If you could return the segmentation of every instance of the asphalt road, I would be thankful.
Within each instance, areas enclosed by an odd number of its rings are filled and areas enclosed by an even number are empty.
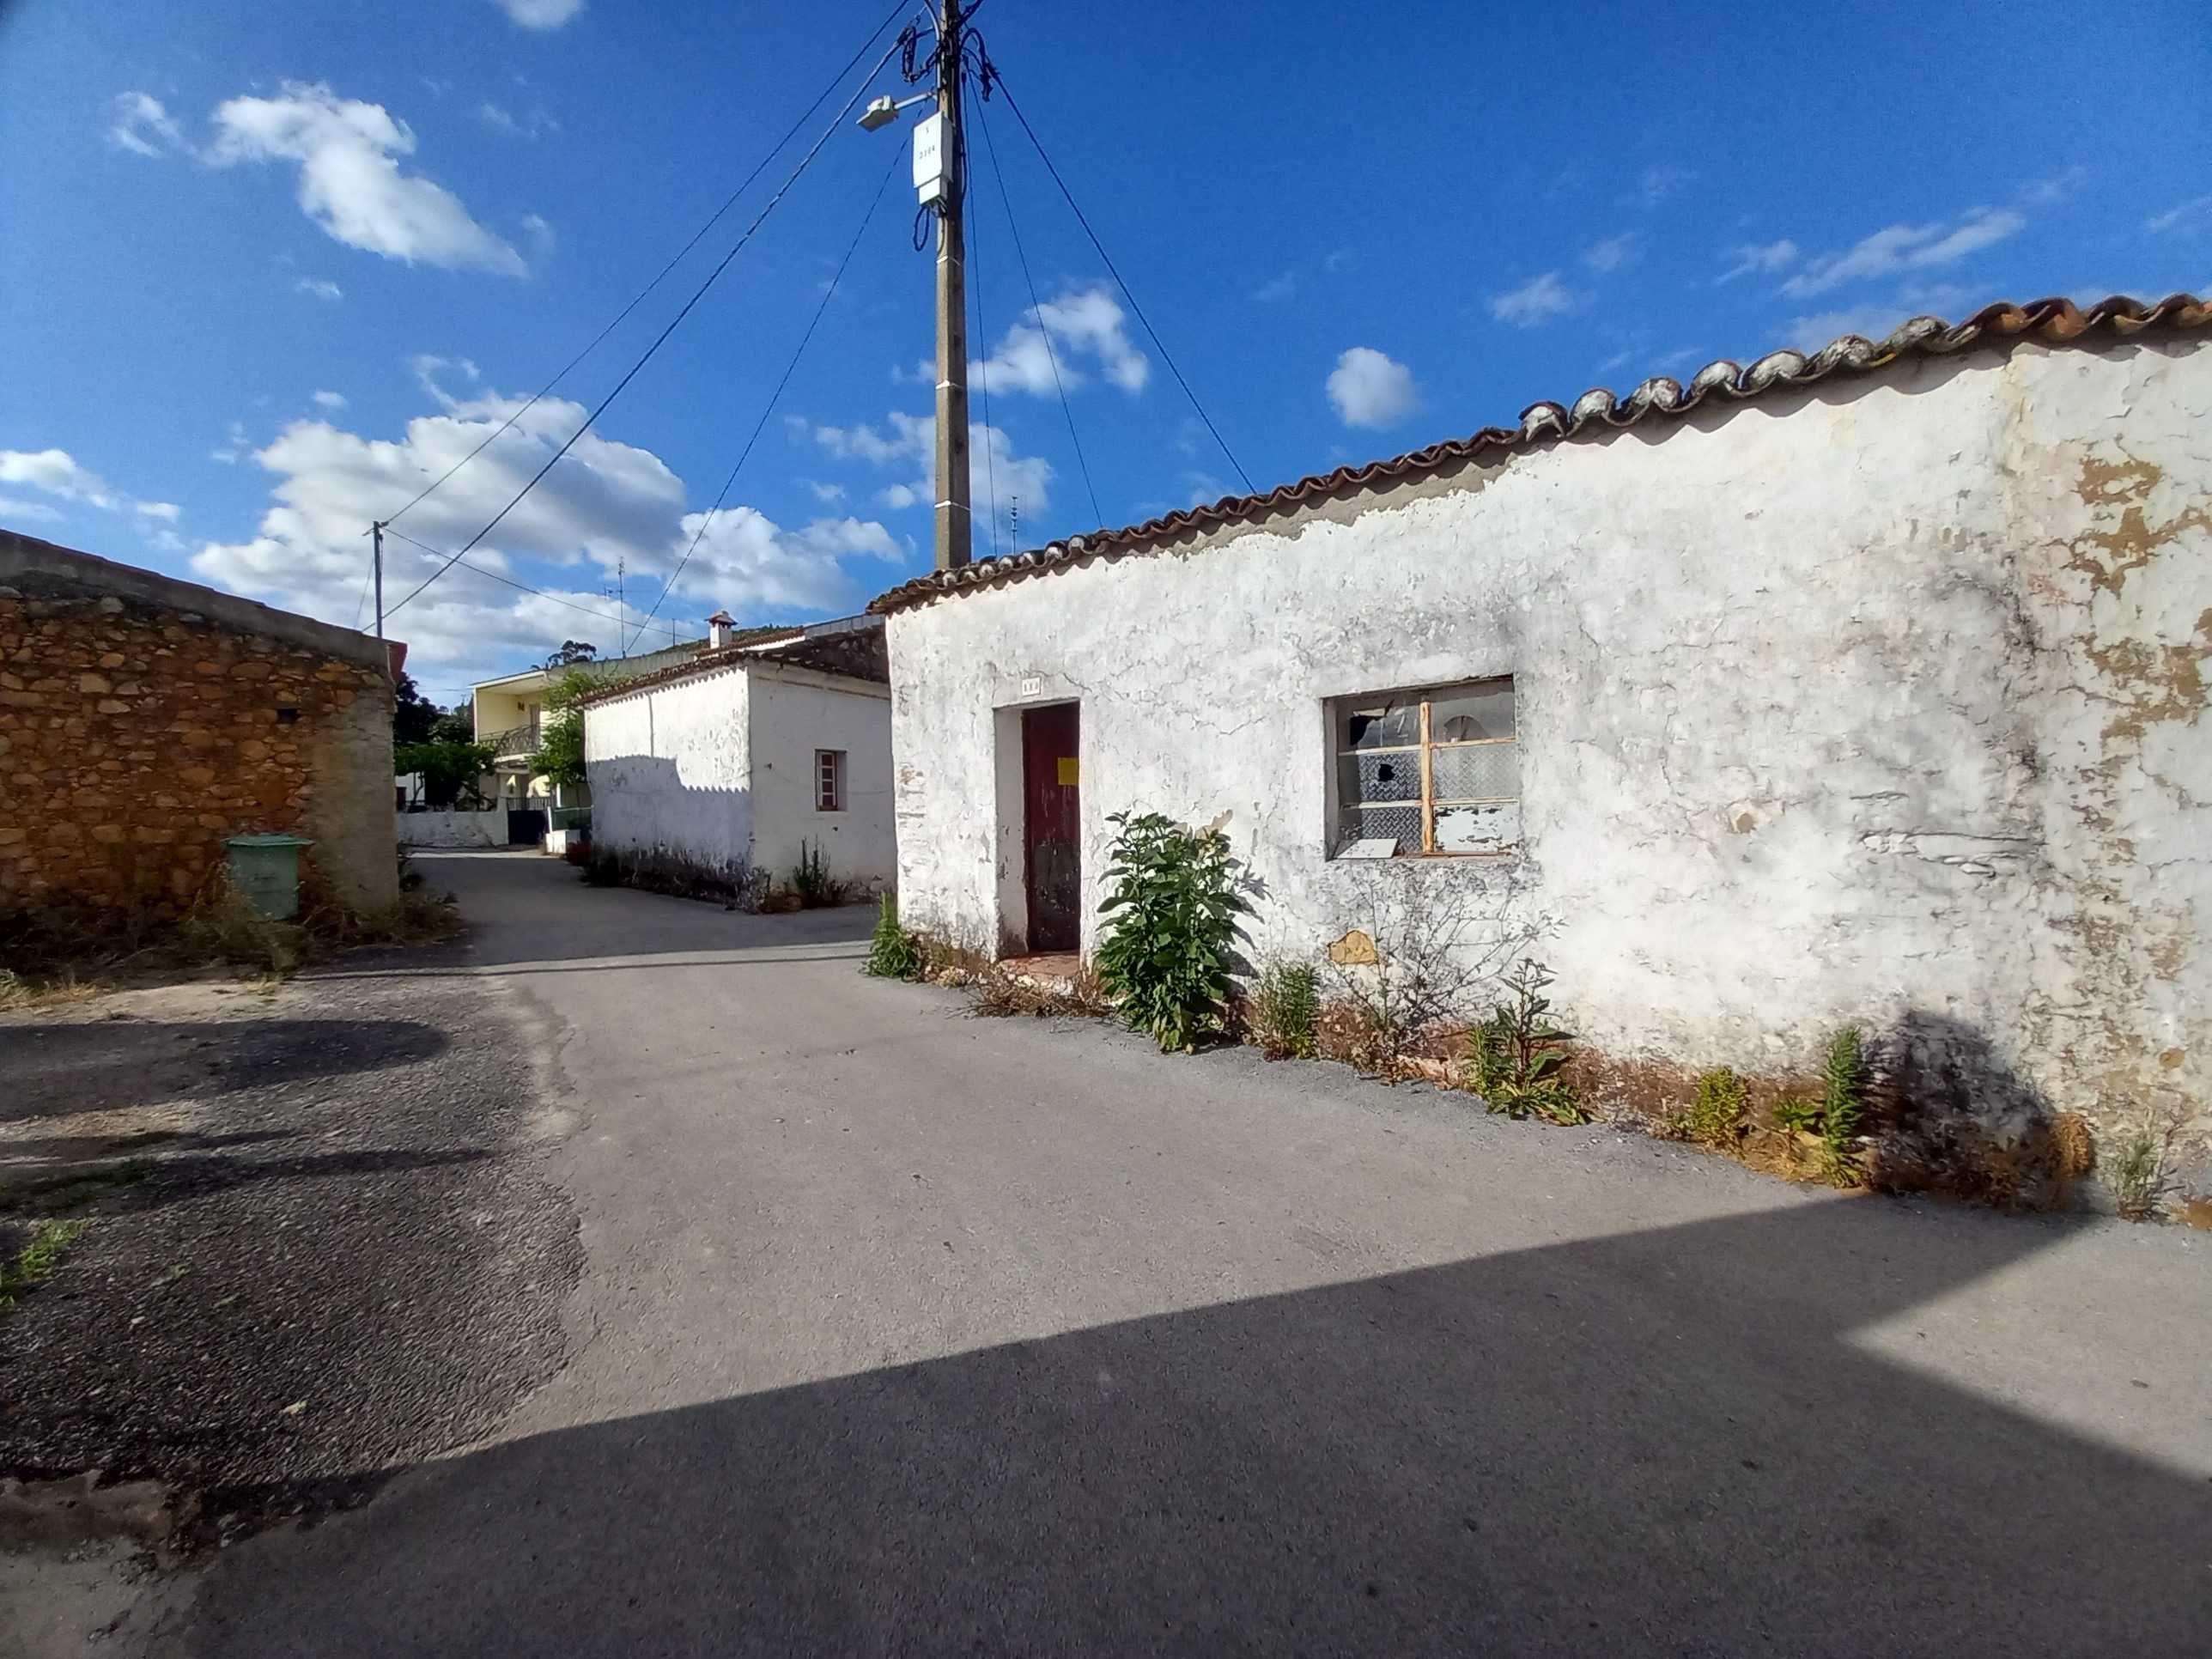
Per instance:
[[[574,1357],[485,1443],[400,1474],[367,1507],[234,1546],[208,1570],[163,1649],[208,1655],[592,1655],[936,1651],[1931,1653],[2197,1651],[2212,1620],[2212,1248],[2197,1235],[1799,1193],[1675,1147],[1484,1118],[1460,1099],[1236,1052],[1170,1059],[1100,1024],[968,1018],[956,994],[860,979],[865,911],[756,919],[681,900],[585,888],[545,860],[484,855],[422,860],[477,927],[465,961],[426,972],[495,975],[548,1016],[573,1131],[544,1161],[578,1214],[586,1267],[567,1313]]]

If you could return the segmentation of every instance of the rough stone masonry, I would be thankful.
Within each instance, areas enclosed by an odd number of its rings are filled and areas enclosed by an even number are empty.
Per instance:
[[[288,831],[312,840],[306,878],[356,912],[392,904],[398,896],[391,826],[391,688],[380,642],[360,634],[0,530],[0,770],[9,806],[0,819],[0,925],[28,914],[98,928],[174,920],[198,900],[223,862],[225,839],[242,833]]]

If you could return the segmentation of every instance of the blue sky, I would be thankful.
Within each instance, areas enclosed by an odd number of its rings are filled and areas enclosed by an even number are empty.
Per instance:
[[[1282,4],[1130,9],[990,0],[977,20],[994,56],[1153,322],[1259,488],[1512,420],[1527,404],[1936,313],[1955,318],[1990,299],[2212,289],[2212,20],[2194,3],[2102,12],[2028,6],[1496,8]],[[1,524],[351,624],[361,611],[366,526],[487,433],[607,322],[758,160],[886,12],[878,0],[791,6],[507,0],[356,5],[0,0]],[[927,565],[931,261],[913,250],[902,131],[869,135],[847,125],[652,364],[472,561],[599,617],[456,568],[391,623],[438,698],[577,637],[614,648],[617,563],[632,619],[653,600],[750,433],[888,165],[896,173],[816,336],[663,615],[690,637],[719,605],[750,622],[839,614]],[[971,202],[999,515],[977,523],[978,553],[1008,545],[1005,507],[1018,494],[1024,545],[1239,489],[1001,104],[986,112],[1043,311],[1033,311],[978,135]],[[744,226],[814,127],[650,300],[509,434],[399,523],[424,543],[459,548],[613,384]],[[1042,346],[1053,340],[1097,501],[1079,469]],[[434,562],[398,543],[388,583],[397,600]]]

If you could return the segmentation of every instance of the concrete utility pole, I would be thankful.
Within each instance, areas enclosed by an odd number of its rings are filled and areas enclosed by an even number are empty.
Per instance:
[[[374,592],[376,636],[380,642],[384,638],[383,555],[383,535],[385,526],[380,520],[372,524],[373,543],[373,563]],[[355,617],[358,618],[358,600]]]
[[[970,468],[963,229],[964,167],[961,132],[962,10],[958,0],[941,0],[938,33],[936,97],[942,122],[942,163],[945,185],[939,204],[936,274],[937,381],[935,404],[935,564],[939,570],[964,566],[971,560]]]

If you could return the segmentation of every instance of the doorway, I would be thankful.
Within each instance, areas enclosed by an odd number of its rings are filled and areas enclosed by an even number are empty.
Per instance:
[[[1072,702],[1024,709],[1022,716],[1024,770],[1024,858],[1028,923],[1028,950],[1032,953],[1076,951],[1081,948],[1082,890],[1080,846],[1079,705]]]

